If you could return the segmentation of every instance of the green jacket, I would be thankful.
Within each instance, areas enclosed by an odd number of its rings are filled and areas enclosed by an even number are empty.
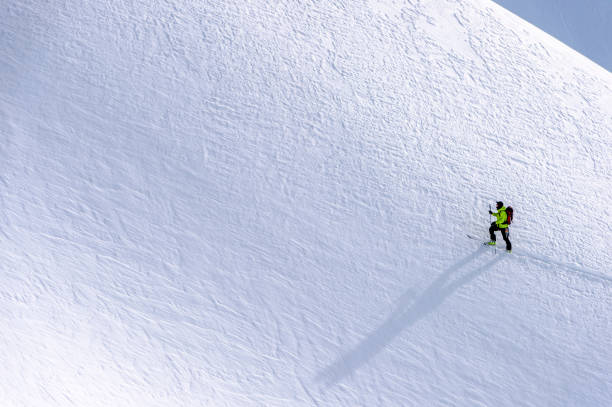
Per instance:
[[[504,206],[497,211],[492,213],[496,218],[495,224],[501,229],[506,228],[508,228],[506,207]]]

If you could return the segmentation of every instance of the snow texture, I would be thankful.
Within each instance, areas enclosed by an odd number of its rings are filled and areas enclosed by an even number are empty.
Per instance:
[[[612,405],[612,253],[610,246],[612,208],[612,74],[489,0],[241,1],[63,1],[5,0],[0,7],[0,265],[1,269],[0,404],[7,406],[599,406]],[[489,205],[500,199],[514,207],[513,254],[480,245],[465,234],[487,237]]]
[[[612,0],[589,0],[585,1],[565,0],[494,0],[499,4],[548,33],[592,60],[612,72],[612,24]]]

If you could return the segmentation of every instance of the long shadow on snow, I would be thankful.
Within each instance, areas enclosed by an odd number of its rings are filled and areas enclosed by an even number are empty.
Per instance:
[[[449,282],[450,278],[461,269],[489,249],[482,247],[475,252],[444,271],[422,294],[410,307],[410,291],[403,295],[397,308],[387,320],[377,329],[353,349],[341,357],[317,375],[317,381],[324,382],[328,387],[335,384],[358,369],[382,350],[398,335],[405,329],[409,327],[435,310],[456,290],[463,285],[468,283],[500,261],[505,256],[497,256],[491,261]]]

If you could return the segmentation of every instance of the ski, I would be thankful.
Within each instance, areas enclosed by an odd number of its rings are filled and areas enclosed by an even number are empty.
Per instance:
[[[489,246],[488,241],[483,242],[481,238],[468,234],[466,236],[471,239],[474,240],[481,242],[482,245],[487,247],[496,248],[497,248],[497,245],[490,245]],[[501,248],[500,248],[500,250],[506,250]]]

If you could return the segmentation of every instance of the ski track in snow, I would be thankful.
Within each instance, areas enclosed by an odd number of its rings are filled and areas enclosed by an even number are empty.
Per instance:
[[[612,256],[607,244],[612,196],[612,79],[610,73],[488,1],[368,1],[321,4],[310,1],[186,2],[38,2],[27,0],[0,6],[0,206],[2,335],[0,405],[38,405],[393,406],[585,406],[610,404]],[[501,198],[517,210],[511,236],[516,253],[495,252],[463,237],[467,233],[487,238],[488,204]]]

